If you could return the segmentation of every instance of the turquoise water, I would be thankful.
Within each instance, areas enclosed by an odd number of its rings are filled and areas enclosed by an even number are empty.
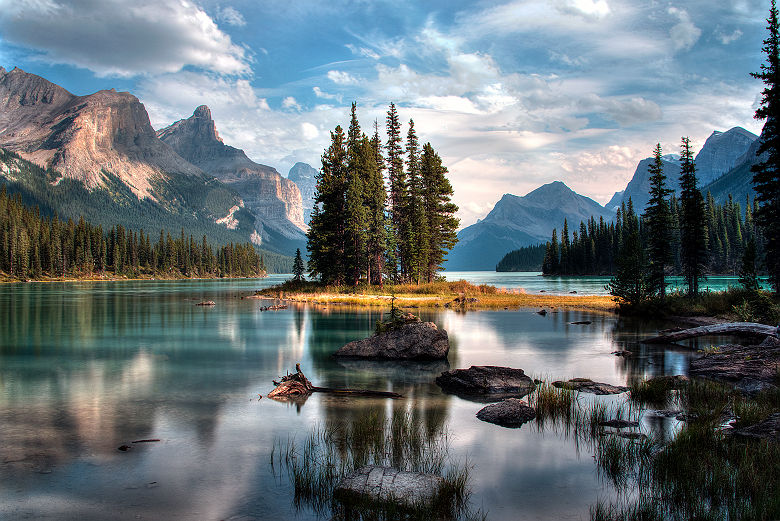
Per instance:
[[[557,277],[543,277],[540,272],[507,272],[473,271],[462,272],[454,271],[441,272],[449,280],[455,280],[464,279],[477,284],[487,284],[499,287],[524,290],[529,293],[569,294],[573,292],[590,295],[605,295],[610,294],[605,287],[610,281],[611,277],[605,276]],[[722,291],[731,286],[735,287],[739,285],[737,276],[710,276],[703,280],[700,285],[701,291]],[[666,280],[669,284],[667,291],[683,291],[685,287],[684,280],[680,277],[671,277]],[[768,284],[764,279],[763,285],[768,288]]]
[[[269,303],[240,297],[285,278],[278,276],[261,280],[6,284],[0,290],[0,519],[117,520],[316,519],[310,507],[295,508],[291,483],[275,474],[269,463],[274,442],[305,436],[328,419],[354,418],[368,410],[390,415],[414,409],[433,430],[449,430],[452,456],[472,463],[471,504],[486,511],[490,520],[587,518],[589,506],[614,492],[598,478],[591,454],[561,434],[541,432],[529,425],[513,431],[478,421],[475,416],[481,405],[442,393],[432,380],[443,370],[474,365],[504,365],[522,368],[530,375],[555,378],[583,376],[618,385],[642,376],[685,373],[692,351],[640,346],[636,341],[662,325],[621,320],[612,315],[565,311],[541,317],[530,310],[458,312],[444,310],[423,316],[449,331],[452,346],[449,361],[434,365],[336,361],[330,355],[344,343],[370,335],[380,314],[331,306],[326,309],[301,306],[273,312],[260,309]],[[299,363],[314,385],[392,390],[405,396],[398,400],[335,397],[317,393],[298,405],[257,398],[272,389],[272,381]],[[149,437],[161,442],[135,445],[132,451],[120,452],[118,446]],[[637,356],[625,360],[610,353],[619,348],[630,348]],[[669,428],[667,419],[644,425],[647,430]],[[202,299],[215,300],[214,308],[194,305]],[[592,324],[571,325],[585,319]]]

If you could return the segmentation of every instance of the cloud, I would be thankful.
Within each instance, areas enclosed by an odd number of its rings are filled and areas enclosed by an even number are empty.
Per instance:
[[[233,7],[228,6],[224,8],[217,8],[217,19],[229,25],[238,27],[242,27],[246,25],[246,21],[242,14]]]
[[[138,0],[129,4],[121,0],[17,0],[13,2],[4,2],[0,14],[0,31],[5,41],[36,51],[38,59],[50,63],[73,65],[88,69],[100,76],[127,76],[176,72],[189,65],[224,74],[248,74],[250,60],[244,48],[233,43],[228,35],[219,30],[214,21],[198,6],[185,0]]]
[[[301,128],[302,136],[307,140],[313,140],[319,137],[319,131],[316,126],[308,122],[304,122],[301,124]]]
[[[732,33],[728,34],[724,33],[719,29],[715,33],[715,37],[724,45],[728,45],[733,42],[739,39],[743,36],[743,32],[739,29],[735,29]]]
[[[606,0],[567,0],[558,3],[558,8],[565,12],[579,14],[596,19],[603,18],[612,12]]]
[[[316,97],[321,99],[334,100],[341,102],[342,99],[342,95],[331,94],[324,91],[318,86],[313,86],[312,90]]]
[[[356,46],[353,44],[346,44],[345,46],[354,54],[376,60],[380,59],[381,57],[378,53],[373,50],[369,48]]]
[[[286,109],[290,109],[300,111],[301,107],[295,98],[291,96],[286,96],[282,101],[282,107]]]
[[[359,83],[358,79],[350,74],[346,72],[342,71],[330,70],[327,74],[328,79],[335,83],[339,85],[355,85]]]
[[[701,30],[693,24],[687,11],[673,7],[670,7],[667,12],[675,17],[680,21],[670,29],[670,36],[676,50],[690,50],[697,41],[701,35]]]

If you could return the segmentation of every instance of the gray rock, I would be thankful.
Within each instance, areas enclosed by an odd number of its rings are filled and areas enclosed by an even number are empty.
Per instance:
[[[344,477],[335,490],[335,498],[340,499],[350,499],[356,496],[362,499],[396,502],[409,507],[422,503],[430,503],[439,497],[445,480],[437,475],[403,471],[389,467],[369,466],[363,467]]]
[[[735,430],[731,433],[735,436],[754,439],[767,439],[776,442],[780,442],[780,413],[774,413],[764,420],[763,421],[751,426]]]
[[[514,398],[510,398],[503,401],[489,405],[480,410],[476,415],[477,418],[483,421],[506,427],[519,427],[531,420],[535,417],[535,410],[522,400]]]
[[[678,390],[687,385],[691,381],[688,377],[684,375],[664,375],[651,378],[646,381],[647,384],[662,384],[666,386],[670,389]]]
[[[472,366],[468,369],[456,369],[442,373],[435,381],[445,392],[480,399],[480,401],[498,401],[508,397],[521,397],[527,395],[535,389],[536,385],[531,378],[526,375],[522,369],[496,366]]]
[[[406,324],[368,338],[351,342],[343,346],[334,355],[338,357],[347,357],[377,359],[408,360],[435,360],[446,359],[449,349],[448,336],[446,330],[439,330],[433,322],[418,322]]]
[[[552,383],[553,386],[570,390],[589,393],[599,395],[617,394],[625,392],[629,390],[628,387],[620,386],[615,386],[610,384],[595,382],[589,379],[583,378],[574,378],[567,381],[556,381]]]
[[[612,419],[600,422],[599,423],[600,426],[609,427],[620,429],[632,427],[638,427],[639,423],[638,421],[634,421],[618,419]]]
[[[745,346],[734,344],[718,346],[717,352],[711,353],[690,362],[690,376],[703,377],[723,381],[733,384],[740,390],[748,394],[752,394],[765,390],[777,389],[776,382],[777,368],[780,363],[780,343],[769,336],[763,343],[757,346]]]

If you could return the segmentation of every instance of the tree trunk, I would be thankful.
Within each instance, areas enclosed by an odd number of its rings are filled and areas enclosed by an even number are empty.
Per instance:
[[[713,335],[744,335],[767,336],[778,336],[778,327],[771,326],[757,323],[745,322],[734,322],[719,324],[702,326],[666,334],[640,341],[646,344],[654,344],[673,343],[682,340],[704,336]]]

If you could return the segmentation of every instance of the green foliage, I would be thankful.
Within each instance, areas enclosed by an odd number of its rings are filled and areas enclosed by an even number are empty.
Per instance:
[[[542,267],[550,242],[546,245],[542,244],[519,249],[511,251],[504,256],[499,262],[496,267],[496,272],[509,272],[542,271]]]
[[[296,252],[293,264],[293,280],[296,282],[302,282],[304,279],[304,266],[303,261],[301,255],[300,249],[296,249]]]
[[[372,140],[360,131],[354,102],[351,109],[351,121],[346,137],[339,126],[331,135],[331,145],[323,155],[308,238],[309,268],[312,275],[329,285],[351,284],[354,288],[362,282],[383,285],[386,276],[398,281],[419,283],[434,280],[448,250],[455,244],[458,221],[454,216],[458,209],[450,200],[452,188],[445,175],[447,170],[430,144],[425,144],[421,154],[413,123],[410,122],[406,147],[406,170],[400,142],[400,124],[393,104],[388,112],[388,128],[387,161],[383,159],[377,124]],[[382,175],[386,163],[390,187],[390,214],[385,213],[388,197]]]
[[[754,78],[762,80],[765,84],[760,104],[755,114],[756,119],[766,120],[760,139],[760,145],[757,151],[759,161],[752,167],[754,185],[757,196],[758,206],[755,217],[766,238],[766,263],[775,292],[780,294],[780,131],[777,114],[780,113],[780,94],[778,87],[780,36],[778,32],[778,12],[775,0],[771,0],[770,14],[767,20],[768,37],[763,41],[762,50],[766,56],[766,62],[761,65],[761,72],[751,74]]]
[[[644,303],[650,296],[645,253],[640,240],[639,220],[633,211],[631,200],[629,199],[628,209],[624,212],[625,217],[623,228],[623,238],[618,253],[616,273],[607,287],[611,294],[622,309],[630,308]]]
[[[666,177],[663,171],[662,150],[659,142],[654,150],[654,160],[649,167],[650,179],[650,197],[644,215],[648,246],[647,250],[649,259],[649,276],[648,280],[649,292],[653,295],[659,295],[662,301],[665,297],[666,284],[665,279],[666,269],[672,259],[671,242],[671,215],[667,198],[672,191],[666,187]]]
[[[77,223],[61,221],[56,215],[52,218],[42,217],[38,208],[32,209],[23,204],[21,194],[9,197],[4,185],[0,191],[0,276],[21,280],[66,277],[124,276],[133,277],[143,276],[182,277],[247,277],[264,275],[259,254],[251,244],[229,244],[218,249],[215,255],[205,236],[197,243],[192,236],[186,236],[183,228],[176,240],[162,230],[156,244],[143,230],[133,231],[118,224],[105,233],[101,226],[95,226],[80,218]]]
[[[682,271],[686,281],[689,295],[694,296],[699,294],[699,281],[704,274],[707,257],[707,231],[703,196],[697,188],[697,179],[695,173],[695,164],[689,138],[683,137],[681,148],[681,167],[680,184],[681,190],[680,201],[681,205],[680,222],[680,235]]]

